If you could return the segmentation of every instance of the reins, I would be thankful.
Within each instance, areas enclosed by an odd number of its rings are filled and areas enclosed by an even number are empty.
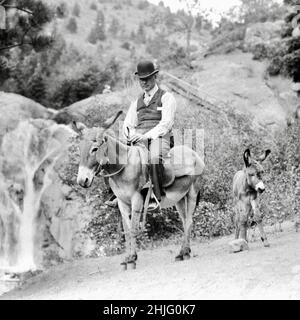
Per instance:
[[[99,170],[99,174],[100,176],[105,178],[114,176],[120,173],[125,167],[125,165],[121,167],[122,168],[117,171],[113,173],[105,175],[106,174],[101,173],[102,170]],[[100,163],[99,166],[101,166]]]
[[[104,174],[100,172],[102,172],[101,167],[101,165],[100,162],[96,171],[96,175],[100,175],[102,177],[107,178],[112,177],[116,175],[117,175],[123,171],[126,166],[126,164],[125,164],[118,170],[117,171],[110,174]],[[100,147],[103,143],[103,142],[98,146]]]

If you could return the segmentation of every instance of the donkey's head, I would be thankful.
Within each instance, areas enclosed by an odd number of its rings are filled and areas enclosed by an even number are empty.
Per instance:
[[[87,188],[91,186],[93,180],[99,169],[99,166],[105,165],[106,153],[106,132],[115,122],[122,113],[120,110],[116,115],[106,120],[102,127],[96,128],[87,128],[84,124],[80,123],[73,122],[73,129],[80,135],[81,139],[79,147],[80,149],[80,162],[77,177],[77,182],[81,187]],[[100,157],[102,163],[99,163],[98,159],[99,153],[104,154]]]
[[[265,190],[265,186],[263,182],[263,178],[264,170],[262,164],[262,163],[268,156],[271,152],[268,148],[262,156],[257,159],[256,160],[251,157],[250,151],[248,148],[244,153],[243,157],[244,157],[245,168],[244,170],[246,174],[246,177],[248,185],[255,190],[260,193],[264,192]]]

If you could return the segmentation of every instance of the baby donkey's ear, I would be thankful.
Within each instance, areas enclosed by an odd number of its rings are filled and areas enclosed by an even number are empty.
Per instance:
[[[246,167],[250,167],[251,163],[251,158],[250,149],[246,149],[244,152],[243,156],[244,162]]]
[[[269,150],[268,148],[263,155],[259,158],[259,161],[262,162],[268,157],[271,152],[270,148]]]

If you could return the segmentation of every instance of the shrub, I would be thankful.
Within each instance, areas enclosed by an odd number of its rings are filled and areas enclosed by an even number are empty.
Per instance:
[[[283,58],[279,56],[277,56],[272,59],[266,71],[270,76],[274,76],[279,75],[282,69],[283,65]]]
[[[143,10],[149,7],[149,2],[146,0],[142,1],[139,1],[138,5],[137,6],[138,9]]]
[[[125,42],[121,45],[121,49],[122,48],[126,50],[130,50],[131,48],[131,46],[129,42]]]
[[[64,18],[68,16],[68,7],[66,3],[67,2],[61,2],[56,8],[56,14],[58,18]]]
[[[80,7],[78,3],[75,3],[74,8],[73,6],[72,14],[77,17],[81,16],[80,15],[80,10],[81,12]]]
[[[66,27],[68,31],[69,29],[70,33],[77,33],[77,25],[76,18],[72,17],[69,20],[69,21]]]
[[[93,2],[92,4],[91,2],[90,9],[93,10],[97,11],[98,9],[98,8],[95,2]]]

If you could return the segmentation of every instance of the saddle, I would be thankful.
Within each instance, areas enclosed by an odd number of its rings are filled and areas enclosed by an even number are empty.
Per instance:
[[[175,178],[175,173],[172,167],[169,164],[168,166],[164,165],[163,168],[164,166],[162,181],[162,187],[165,188],[169,187],[170,186],[174,183],[176,176]]]
[[[161,183],[163,188],[168,188],[174,183],[176,178],[178,178],[189,175],[199,175],[203,172],[204,168],[204,162],[197,153],[193,150],[185,146],[181,145],[172,148],[164,159],[163,168],[162,179]],[[144,148],[139,148],[141,157],[143,163],[147,163],[148,150]]]

